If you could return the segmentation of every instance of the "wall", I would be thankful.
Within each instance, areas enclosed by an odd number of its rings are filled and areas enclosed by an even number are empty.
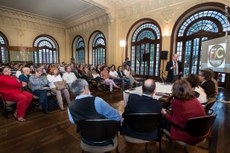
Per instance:
[[[0,8],[0,20],[1,22],[0,27],[0,31],[5,34],[8,40],[10,46],[32,47],[33,46],[33,42],[36,37],[40,35],[45,34],[49,35],[56,39],[57,43],[58,42],[60,54],[60,61],[68,61],[70,56],[68,52],[66,54],[66,45],[65,38],[66,40],[65,26],[61,23],[52,19],[37,16],[23,12],[11,10],[3,8]]]

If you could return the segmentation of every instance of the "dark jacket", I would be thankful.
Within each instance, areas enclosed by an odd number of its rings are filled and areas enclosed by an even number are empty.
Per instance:
[[[172,82],[173,81],[174,73],[174,69],[171,69],[172,66],[173,68],[173,61],[171,60],[167,63],[166,67],[166,71],[168,71],[167,80],[168,82]],[[182,66],[181,62],[177,61],[178,69],[178,73],[181,73],[182,71]]]
[[[206,81],[201,84],[201,86],[204,90],[207,96],[207,97],[211,97],[210,96],[215,94],[215,85],[213,81],[209,80]]]
[[[159,101],[150,97],[143,95],[142,96],[135,94],[131,94],[129,97],[124,113],[122,115],[123,119],[124,117],[124,122],[127,115],[133,113],[160,113],[162,108],[162,103]],[[152,140],[156,139],[158,135],[158,131],[154,131],[151,133],[146,134],[138,133],[129,129],[125,126],[123,126],[121,131],[122,135],[125,135],[141,139],[146,140]]]

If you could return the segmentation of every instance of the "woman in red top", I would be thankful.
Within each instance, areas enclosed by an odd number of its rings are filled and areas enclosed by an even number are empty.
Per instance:
[[[167,113],[165,109],[162,109],[162,113],[168,121],[172,124],[170,127],[170,135],[171,139],[176,140],[184,141],[185,142],[192,145],[196,144],[202,141],[204,139],[202,138],[198,138],[191,135],[179,129],[183,129],[188,119],[195,117],[198,117],[206,115],[204,108],[201,104],[196,98],[191,86],[190,85],[186,80],[182,79],[183,80],[178,80],[174,83],[173,88],[172,94],[174,98],[172,102],[172,114]]]
[[[9,68],[8,67],[4,67],[2,71],[3,75],[0,75],[0,93],[2,93],[5,99],[4,100],[17,102],[17,109],[14,115],[15,115],[15,118],[19,121],[25,121],[24,116],[25,116],[25,112],[30,104],[32,100],[33,96],[31,93],[24,91],[21,90],[22,87],[26,86],[26,83],[19,80],[14,76],[11,76],[11,72]]]

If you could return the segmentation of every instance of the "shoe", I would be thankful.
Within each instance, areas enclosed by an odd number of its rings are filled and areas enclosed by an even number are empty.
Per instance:
[[[22,117],[18,117],[20,118],[17,118],[17,121],[21,122],[25,122],[27,120]]]
[[[113,91],[110,91],[111,94],[113,94]]]
[[[47,111],[43,111],[44,114],[51,114]]]

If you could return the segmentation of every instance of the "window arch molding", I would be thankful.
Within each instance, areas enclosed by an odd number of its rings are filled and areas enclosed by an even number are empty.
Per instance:
[[[107,60],[107,56],[106,58],[107,52],[106,54],[107,48],[107,43],[106,38],[103,32],[98,30],[97,30],[93,32],[92,32],[89,38],[88,45],[88,64],[94,64],[93,61],[93,51],[95,48],[94,44],[95,40],[95,37],[99,34],[101,34],[104,40],[104,44],[105,44],[103,48],[105,49],[105,57],[104,61],[106,65]],[[101,38],[96,38],[99,39]]]
[[[40,64],[45,63],[49,64],[56,63],[60,63],[60,56],[59,49],[59,45],[54,37],[51,36],[46,34],[41,34],[43,35],[39,35],[36,37],[35,38],[32,45],[37,48],[38,48],[38,51],[34,51],[34,55],[33,56],[35,64]],[[40,59],[39,55],[42,51],[43,52],[42,55],[41,55],[43,59],[41,59]],[[45,51],[45,55],[43,57],[43,54]],[[51,58],[51,53],[52,55],[52,59],[48,59]],[[44,58],[45,58],[46,58],[45,61]]]
[[[77,56],[77,52],[78,52],[80,53],[81,51],[81,59],[82,57],[83,56],[83,60],[79,60],[82,61],[79,63],[84,64],[85,62],[86,55],[85,52],[86,54],[85,48],[86,50],[85,46],[85,42],[82,36],[80,35],[76,35],[78,36],[75,36],[72,42],[72,58],[75,58],[75,61],[74,62],[78,63],[79,59]],[[83,55],[82,54],[83,51]]]
[[[9,61],[9,54],[8,49],[9,43],[7,37],[6,38],[5,34],[0,31],[0,63],[8,63]]]
[[[182,62],[184,76],[191,73],[198,73],[200,68],[201,60],[201,42],[207,40],[217,38],[225,35],[226,23],[224,19],[225,13],[225,5],[221,3],[213,2],[207,2],[209,3],[204,3],[196,5],[187,10],[182,14],[180,16],[175,23],[173,27],[171,38],[171,47],[170,57],[174,53],[179,53],[179,58]],[[194,29],[195,26],[199,27],[199,23],[202,29]],[[204,27],[205,24],[209,25]],[[208,29],[209,26],[212,28]],[[228,8],[228,9],[230,13],[230,9]]]
[[[140,76],[144,76],[142,75],[154,77],[156,79],[158,79],[159,78],[161,65],[160,58],[160,53],[162,49],[162,32],[160,25],[154,20],[150,18],[145,18],[141,19],[132,24],[126,36],[126,40],[127,44],[125,50],[125,57],[129,57],[131,61],[131,65],[134,72],[136,71],[136,68],[132,66],[136,64],[132,63],[132,45],[137,45],[144,42],[151,43],[156,43],[154,44],[155,46],[157,42],[159,44],[157,53],[155,48],[154,53],[154,63],[153,68],[150,67],[150,65],[147,71],[142,74],[143,73],[139,73]],[[135,42],[133,42],[134,33],[137,32],[138,32],[136,39],[145,31],[149,31],[148,32],[155,36],[155,38],[150,40],[148,37],[144,38]],[[148,24],[154,25],[155,29],[153,27],[149,26],[144,26],[144,28],[139,31],[138,31],[140,27]],[[152,72],[151,69],[153,70]],[[157,29],[157,33],[156,31]]]

